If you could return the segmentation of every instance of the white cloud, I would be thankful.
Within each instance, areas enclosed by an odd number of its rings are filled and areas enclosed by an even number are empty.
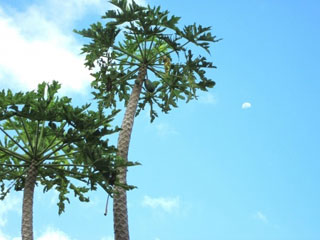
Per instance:
[[[48,229],[36,240],[71,240],[71,238],[65,233],[57,229],[50,228],[46,228]]]
[[[246,109],[251,108],[251,103],[249,102],[244,102],[242,105],[242,109]]]
[[[206,92],[207,93],[203,93],[199,98],[199,102],[201,103],[208,104],[216,104],[216,100],[217,101],[215,96],[213,94]]]
[[[16,212],[16,213],[21,215],[22,207],[22,193],[11,193],[2,201],[0,201],[0,240],[21,240],[21,237],[14,237],[7,234],[4,230],[7,223],[7,216],[9,212]],[[48,227],[44,233],[35,239],[38,240],[71,240],[71,239],[68,235],[61,231],[57,229],[51,228],[53,227]]]
[[[156,125],[156,127],[158,135],[163,136],[171,135],[175,135],[179,133],[173,128],[173,127],[166,123],[160,123]]]
[[[13,238],[8,235],[4,234],[1,230],[0,228],[0,240],[21,240],[21,237],[13,237]]]
[[[136,3],[140,5],[146,6],[147,5],[147,1],[145,0],[135,0]],[[133,1],[129,0],[128,3],[131,3]]]
[[[6,225],[7,221],[7,215],[9,211],[15,211],[20,213],[21,205],[22,207],[21,199],[15,195],[10,194],[2,201],[0,201],[0,227],[4,227]],[[1,237],[1,233],[0,235]]]
[[[83,66],[83,57],[78,55],[81,46],[76,43],[71,34],[67,35],[63,34],[55,23],[48,21],[36,8],[24,13],[26,21],[22,21],[18,15],[9,16],[0,15],[0,32],[2,44],[0,46],[0,76],[1,74],[0,84],[11,88],[18,85],[23,89],[35,89],[38,83],[44,81],[48,81],[56,80],[62,83],[64,89],[68,89],[79,92],[83,91],[85,87],[89,85],[90,79],[89,71]],[[33,33],[24,33],[23,29],[32,29]],[[34,30],[32,26],[38,26]]]
[[[153,209],[160,208],[167,212],[171,212],[175,209],[179,208],[180,204],[180,202],[179,197],[171,198],[165,198],[161,197],[157,198],[153,198],[149,196],[144,196],[144,198],[142,204],[143,206],[147,206],[153,208]]]
[[[107,9],[110,5],[108,1],[102,0],[70,0],[66,1],[56,0],[45,0],[37,3],[36,5],[32,5],[31,7],[41,11],[48,19],[53,21],[58,24],[62,27],[68,26],[73,23],[73,22],[82,18],[89,12],[96,14],[102,15]]]
[[[53,205],[57,204],[57,203],[59,199],[59,191],[58,191],[55,189],[54,188],[51,192],[50,205]]]
[[[23,89],[32,89],[36,88],[37,84],[43,81],[49,82],[53,80],[57,80],[61,83],[64,90],[83,92],[92,79],[88,71],[84,66],[84,56],[80,55],[81,44],[75,38],[76,34],[72,32],[74,22],[83,18],[87,13],[92,12],[100,15],[106,10],[108,2],[101,0],[70,0],[66,1],[54,0],[45,0],[33,5],[29,5],[26,9],[20,12],[9,8],[3,9],[0,3],[0,34],[1,38],[0,53],[0,85],[11,88],[18,86]]]
[[[82,44],[77,41],[72,30],[76,22],[82,20],[90,14],[97,16],[97,20],[108,9],[110,9],[110,2],[103,0],[70,0],[66,1],[56,0],[42,0],[31,4],[22,11],[18,11],[10,7],[3,8],[0,2],[0,34],[1,38],[0,53],[0,86],[7,88],[15,88],[19,87],[19,90],[35,89],[38,83],[45,81],[48,82],[55,80],[59,81],[62,85],[63,92],[67,91],[73,91],[85,93],[85,90],[89,85],[92,78],[87,70],[84,66],[84,56],[80,54]],[[145,5],[147,3],[143,0],[135,2]]]
[[[101,240],[113,240],[115,239],[111,236],[106,236],[108,237],[102,237]]]
[[[41,236],[36,238],[36,240],[73,240],[68,235],[60,230],[51,228],[50,227],[46,229],[46,230]],[[0,240],[21,240],[21,237],[12,237],[3,233],[0,228]],[[107,238],[105,239],[101,239],[104,240],[114,240],[112,239]]]
[[[1,229],[0,232],[0,240],[8,240],[9,238],[9,237],[1,232]]]
[[[265,223],[268,223],[268,219],[267,218],[262,212],[258,211],[254,216],[255,218]]]

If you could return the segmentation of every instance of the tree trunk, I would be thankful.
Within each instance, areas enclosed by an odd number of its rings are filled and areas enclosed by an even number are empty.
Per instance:
[[[127,105],[118,140],[118,155],[124,159],[127,160],[130,141],[134,120],[141,91],[144,78],[146,74],[146,66],[141,66],[140,68],[138,77],[133,89]],[[118,187],[116,190],[117,194],[114,195],[113,203],[114,225],[115,240],[129,240],[128,214],[127,209],[127,200],[126,191],[123,189]],[[126,178],[127,168],[125,167],[118,170],[120,171],[118,176],[120,183],[126,183]]]
[[[22,240],[33,240],[33,202],[34,190],[38,171],[34,161],[33,160],[27,172],[27,176],[25,182],[24,192],[23,197],[23,204],[22,223]]]

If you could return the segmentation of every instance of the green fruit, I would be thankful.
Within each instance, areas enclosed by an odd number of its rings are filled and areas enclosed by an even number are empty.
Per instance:
[[[155,90],[155,86],[149,79],[145,79],[144,83],[145,87],[146,88],[148,92],[153,93]]]

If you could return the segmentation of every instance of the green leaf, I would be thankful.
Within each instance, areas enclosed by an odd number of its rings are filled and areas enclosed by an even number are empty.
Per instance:
[[[24,190],[27,171],[31,163],[37,165],[38,173],[36,183],[43,185],[44,192],[54,188],[59,192],[59,199],[58,206],[60,215],[65,209],[65,202],[69,202],[68,192],[73,191],[80,201],[88,201],[86,194],[89,189],[97,189],[97,185],[101,186],[111,194],[113,185],[117,184],[114,180],[117,165],[116,148],[108,143],[108,139],[111,134],[119,131],[118,127],[111,128],[111,124],[119,110],[114,110],[106,116],[100,106],[97,111],[89,110],[90,104],[75,108],[71,103],[71,99],[67,97],[58,97],[57,93],[61,85],[54,80],[52,84],[44,83],[39,84],[37,91],[14,93],[10,90],[0,92],[0,107],[1,111],[0,130],[5,134],[0,139],[0,196],[2,200],[12,188],[17,191]],[[106,166],[101,166],[101,170],[94,167],[93,163],[101,158]],[[45,89],[47,89],[47,97],[43,97]],[[75,181],[82,184],[76,185]],[[5,183],[9,183],[8,188]]]

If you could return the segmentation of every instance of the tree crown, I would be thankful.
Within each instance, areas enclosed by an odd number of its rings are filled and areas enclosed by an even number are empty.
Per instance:
[[[147,72],[144,82],[143,90],[139,101],[137,115],[149,103],[151,120],[158,116],[152,105],[156,104],[166,114],[173,107],[177,107],[178,99],[189,101],[197,97],[197,90],[206,91],[214,86],[215,82],[206,77],[206,68],[216,68],[203,56],[194,57],[193,48],[200,48],[209,53],[209,45],[220,40],[210,34],[211,27],[205,27],[195,24],[184,26],[181,30],[178,25],[180,18],[175,16],[169,16],[169,11],[162,11],[160,7],[140,6],[133,1],[130,5],[126,0],[111,0],[110,2],[118,9],[107,11],[102,18],[107,21],[104,25],[100,22],[91,25],[90,28],[75,32],[92,40],[83,46],[82,53],[86,53],[86,60],[85,65],[90,69],[99,69],[93,75],[95,79],[91,84],[95,90],[94,94],[96,98],[101,100],[106,107],[116,107],[117,100],[122,101],[126,104],[129,98],[130,90],[133,86],[141,65],[147,67]],[[153,82],[148,79],[148,73],[155,79]]]
[[[0,141],[0,198],[3,199],[12,188],[17,191],[23,191],[28,168],[33,160],[38,170],[37,182],[44,186],[44,192],[54,188],[59,191],[59,214],[64,211],[65,201],[69,201],[67,195],[71,190],[80,201],[90,200],[84,194],[90,190],[95,190],[99,185],[111,195],[113,191],[113,186],[118,184],[116,178],[118,166],[122,166],[126,163],[116,156],[116,148],[108,143],[107,136],[120,130],[116,127],[112,129],[111,122],[119,110],[113,110],[110,115],[105,117],[101,105],[97,111],[88,110],[89,104],[79,107],[72,107],[70,98],[66,97],[58,98],[56,94],[61,85],[55,81],[51,84],[42,83],[38,85],[38,90],[24,93],[20,92],[14,94],[11,90],[0,92],[0,130],[2,134]],[[128,189],[132,186],[122,186]],[[83,184],[78,186],[77,183]]]

